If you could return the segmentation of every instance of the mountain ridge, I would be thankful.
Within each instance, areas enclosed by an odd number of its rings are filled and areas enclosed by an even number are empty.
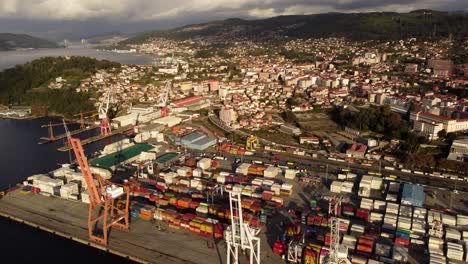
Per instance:
[[[451,35],[464,36],[468,35],[468,14],[464,13],[427,10],[415,10],[408,13],[384,12],[354,13],[328,13],[309,15],[285,15],[263,19],[249,20],[238,18],[231,18],[204,23],[187,25],[166,30],[158,30],[146,32],[122,42],[122,44],[133,44],[140,43],[152,38],[162,37],[180,40],[195,38],[232,38],[236,40],[244,38],[253,40],[272,39],[280,37],[299,38],[342,37],[357,40],[389,40],[410,37],[430,38],[439,37],[447,37]]]
[[[4,33],[0,33],[0,51],[4,51],[20,49],[33,48],[55,48],[60,47],[56,43],[49,41],[45,39],[35,37],[25,34]]]

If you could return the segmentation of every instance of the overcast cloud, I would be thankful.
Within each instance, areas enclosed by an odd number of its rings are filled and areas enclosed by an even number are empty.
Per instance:
[[[0,32],[15,32],[36,33],[36,35],[57,35],[69,33],[80,34],[95,34],[113,31],[117,31],[125,33],[138,32],[150,29],[173,27],[189,23],[195,23],[232,17],[251,18],[264,18],[281,15],[310,14],[333,12],[353,12],[390,11],[405,12],[422,8],[451,11],[457,10],[468,11],[468,0],[172,0],[168,1],[152,0],[0,0]]]

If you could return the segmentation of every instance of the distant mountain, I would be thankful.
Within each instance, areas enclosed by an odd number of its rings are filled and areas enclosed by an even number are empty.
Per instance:
[[[168,30],[151,31],[126,40],[121,44],[140,43],[155,37],[164,37],[174,39],[202,38],[224,40],[230,39],[235,40],[245,39],[262,40],[288,37],[290,38],[344,37],[356,40],[387,40],[411,37],[426,38],[457,36],[468,36],[468,13],[453,13],[428,10],[417,10],[409,13],[375,12],[371,13],[353,13],[349,14],[339,13],[332,13],[308,15],[280,16],[266,19],[254,20],[245,20],[237,18],[185,26]]]
[[[4,33],[0,33],[0,51],[20,49],[21,48],[55,48],[59,46],[55,43],[44,39],[34,37],[29,35],[21,34]]]

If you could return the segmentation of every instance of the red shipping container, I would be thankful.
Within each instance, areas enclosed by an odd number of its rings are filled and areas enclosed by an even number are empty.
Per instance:
[[[409,247],[410,241],[403,238],[396,238],[395,240],[395,244],[404,246],[405,247]]]

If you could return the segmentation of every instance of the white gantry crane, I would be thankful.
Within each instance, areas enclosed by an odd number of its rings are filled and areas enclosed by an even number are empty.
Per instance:
[[[329,207],[329,216],[331,221],[330,230],[330,241],[329,262],[327,263],[334,264],[348,264],[352,263],[347,259],[347,248],[346,248],[340,244],[340,226],[342,222],[339,216],[339,212],[341,209],[341,197],[335,197],[330,200]]]
[[[108,114],[111,98],[112,88],[109,88],[105,94],[105,99],[100,104],[98,110],[99,118],[101,121],[100,125],[100,129],[101,135],[106,135],[110,134],[112,130],[108,116]]]
[[[163,89],[165,89],[161,95],[160,93],[159,101],[157,105],[159,107],[161,107],[161,117],[165,117],[169,115],[168,111],[168,107],[169,93],[172,86],[172,85],[171,81],[166,81],[165,88]]]
[[[227,245],[227,264],[239,264],[240,251],[248,253],[249,259],[249,263],[254,264],[260,264],[260,241],[259,234],[261,229],[252,227],[248,224],[244,223],[243,218],[241,202],[241,192],[229,191],[229,195],[231,219],[231,225],[227,228],[225,237]],[[234,214],[236,209],[237,215]]]

